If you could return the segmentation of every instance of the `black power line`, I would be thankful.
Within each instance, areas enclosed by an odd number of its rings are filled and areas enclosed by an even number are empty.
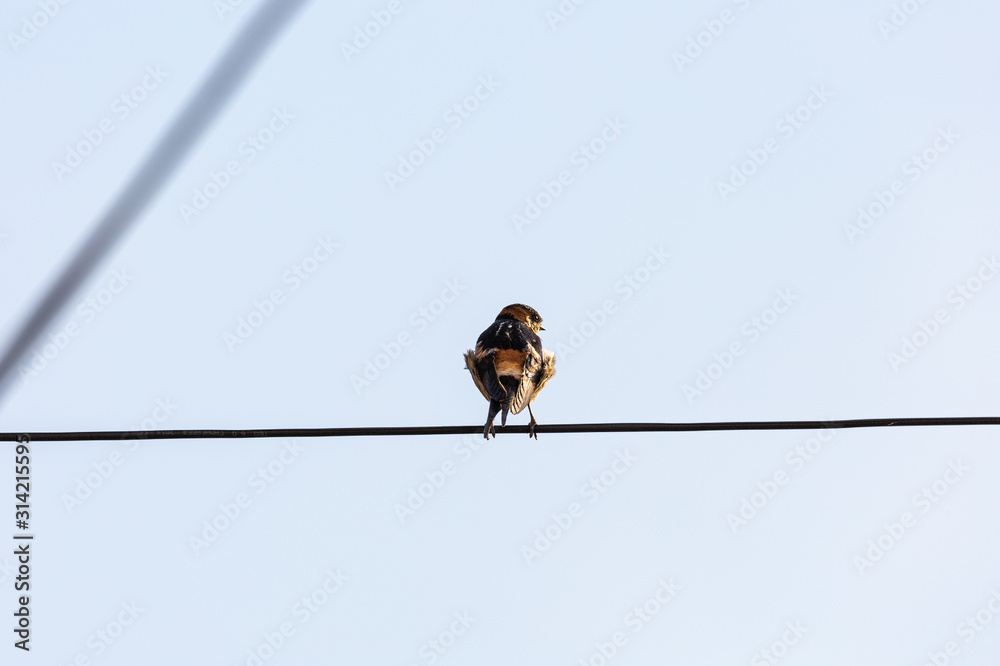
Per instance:
[[[377,427],[295,428],[244,430],[156,430],[0,433],[0,441],[88,441],[188,439],[290,438],[295,437],[357,437],[482,434],[484,426],[421,426]],[[844,429],[853,428],[951,426],[976,425],[1000,425],[1000,417],[927,417],[894,419],[886,418],[829,420],[707,422],[697,423],[610,423],[537,425],[534,431],[540,434],[575,433],[737,431]],[[496,428],[499,434],[528,434],[528,426],[523,425]]]
[[[136,173],[102,216],[90,235],[35,307],[0,358],[0,399],[9,385],[15,366],[34,341],[43,334],[51,322],[98,264],[149,204],[254,67],[268,47],[283,30],[297,11],[308,0],[269,0],[251,17],[180,113],[158,141]]]

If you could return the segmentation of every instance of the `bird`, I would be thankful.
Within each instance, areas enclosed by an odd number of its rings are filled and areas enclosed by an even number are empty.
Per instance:
[[[464,356],[466,364],[476,386],[489,403],[489,411],[483,433],[485,439],[496,436],[493,422],[497,413],[501,411],[501,427],[505,426],[507,413],[518,414],[527,406],[530,415],[529,436],[538,439],[534,429],[537,423],[531,410],[531,403],[555,373],[555,355],[543,349],[538,333],[543,330],[541,317],[537,311],[523,304],[512,304],[503,308],[494,321],[477,339],[475,350],[468,350]]]

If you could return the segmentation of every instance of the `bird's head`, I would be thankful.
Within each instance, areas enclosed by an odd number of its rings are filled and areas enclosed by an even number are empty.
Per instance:
[[[527,326],[537,335],[540,330],[545,330],[541,325],[542,321],[541,317],[537,311],[530,307],[522,304],[513,304],[503,308],[496,319],[512,319],[523,323]]]

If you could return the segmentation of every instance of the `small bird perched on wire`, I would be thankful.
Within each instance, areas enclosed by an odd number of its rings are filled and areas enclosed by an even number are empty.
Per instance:
[[[522,304],[513,304],[503,308],[492,325],[479,336],[475,350],[468,350],[465,355],[466,364],[477,387],[490,404],[487,421],[484,427],[484,439],[495,433],[493,421],[497,413],[501,411],[501,425],[504,426],[508,412],[518,414],[527,406],[530,415],[529,436],[538,439],[534,429],[537,424],[531,410],[531,403],[554,373],[555,356],[552,352],[543,350],[538,333],[543,330],[541,317],[534,309]]]

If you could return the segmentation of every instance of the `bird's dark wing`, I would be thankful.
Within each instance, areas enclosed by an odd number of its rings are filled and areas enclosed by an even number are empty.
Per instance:
[[[521,380],[511,400],[509,407],[511,413],[517,414],[523,410],[527,405],[531,403],[547,382],[555,373],[554,365],[555,361],[554,354],[548,351],[543,351],[541,355],[529,354],[526,359]]]
[[[495,369],[494,360],[494,350],[488,350],[482,355],[469,350],[465,355],[466,364],[477,387],[487,400],[496,400],[504,403],[507,399],[507,390],[501,385]]]
[[[491,398],[484,385],[482,380],[479,375],[479,371],[476,364],[475,354],[472,350],[468,350],[464,356],[466,364],[476,386],[484,397],[489,401]]]

